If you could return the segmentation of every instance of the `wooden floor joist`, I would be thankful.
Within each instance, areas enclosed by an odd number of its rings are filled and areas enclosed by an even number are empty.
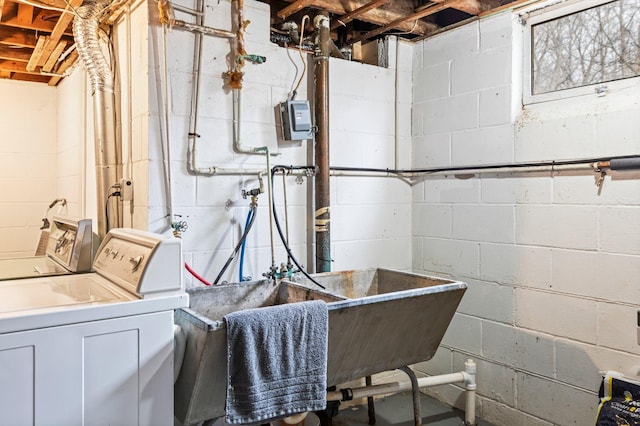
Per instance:
[[[55,64],[57,63],[58,59],[63,52],[66,46],[66,42],[62,41],[61,40],[55,48],[49,58],[45,63],[41,69],[45,72],[51,72]]]
[[[14,60],[24,62],[28,62],[32,53],[28,49],[24,48],[16,48],[0,45],[0,59],[7,60]]]
[[[28,62],[26,69],[32,73],[38,65],[41,60],[48,37],[46,36],[40,36]]]
[[[351,44],[361,41],[370,39],[378,35],[388,31],[394,28],[398,25],[405,22],[417,20],[451,7],[461,0],[446,0],[440,3],[437,3],[428,8],[398,19],[385,25],[349,40]]]
[[[38,65],[43,66],[47,62],[63,36],[65,31],[75,16],[71,11],[81,5],[83,0],[70,0],[69,4],[67,7],[68,13],[65,13],[61,16],[56,24],[44,49],[44,53],[41,58]]]
[[[283,19],[285,19],[313,3],[315,0],[298,0],[281,10],[277,12],[277,16]]]
[[[338,18],[334,19],[331,28],[333,30],[337,28],[350,22],[357,17],[369,11],[377,8],[389,2],[391,0],[373,0],[365,5],[358,8]]]

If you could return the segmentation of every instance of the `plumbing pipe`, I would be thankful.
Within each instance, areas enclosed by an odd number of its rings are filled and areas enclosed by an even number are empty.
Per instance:
[[[472,359],[468,359],[465,363],[465,370],[459,372],[433,376],[418,378],[416,380],[419,389],[447,384],[464,383],[466,395],[465,404],[465,424],[468,426],[475,426],[475,393],[477,385],[476,380],[476,364]],[[326,397],[327,401],[346,401],[374,396],[394,394],[410,390],[415,386],[410,382],[392,382],[383,384],[356,388],[346,388],[335,391],[328,391]]]
[[[465,388],[466,392],[465,407],[465,424],[468,426],[473,426],[476,424],[475,405],[475,397],[477,385],[476,382],[476,376],[477,370],[475,362],[471,359],[468,359],[465,363]]]
[[[188,23],[182,20],[173,19],[171,23],[174,27],[186,30],[193,32],[199,32],[203,34],[223,38],[232,39],[236,37],[236,34],[230,31],[218,29],[206,26]]]
[[[395,46],[396,50],[395,55],[395,78],[394,85],[395,83],[394,100],[394,164],[396,169],[400,168],[399,160],[400,154],[399,155],[400,149],[399,124],[400,116],[400,109],[398,104],[399,100],[398,94],[399,90],[399,62],[400,38],[397,36],[395,36]]]
[[[256,154],[261,155],[263,150],[262,147],[251,147],[243,145],[241,138],[241,120],[242,108],[241,106],[242,102],[241,89],[237,88],[232,89],[233,107],[233,148],[236,153],[249,154]],[[279,151],[274,153],[270,153],[269,155],[276,156],[280,155]]]
[[[610,160],[608,166],[612,170],[636,170],[640,169],[640,157],[633,157],[635,158],[614,159]]]
[[[316,260],[316,272],[329,272],[331,268],[330,212],[330,160],[329,149],[330,145],[329,110],[329,62],[330,48],[329,17],[319,13],[314,19],[314,25],[319,38],[314,55],[314,73],[315,79],[314,106],[317,131],[315,149],[315,161],[317,169],[315,180],[315,214]]]
[[[290,240],[289,227],[288,206],[287,193],[286,174],[282,173],[283,187],[283,199],[284,203],[285,221],[285,233],[287,244]],[[290,268],[292,267],[290,255],[287,252],[287,267]]]
[[[110,189],[118,181],[121,174],[119,170],[121,157],[119,151],[116,136],[114,79],[109,62],[101,50],[99,38],[99,22],[109,1],[105,0],[90,1],[77,8],[78,13],[73,22],[73,31],[78,53],[91,82],[93,100],[96,174],[97,182],[97,192],[96,196],[98,221],[97,231],[100,238],[104,237],[108,231],[107,223],[114,223],[118,225],[121,223],[121,206],[118,201],[115,217],[109,220],[105,207]]]
[[[275,273],[276,269],[275,262],[275,251],[273,231],[273,183],[271,178],[269,178],[267,187],[269,200],[269,231],[270,237],[271,259],[271,265],[270,272],[271,274]],[[270,150],[268,146],[256,148],[257,152],[265,152],[266,164],[267,170],[271,170],[270,159]]]
[[[169,74],[167,64],[166,35],[167,31],[166,29],[167,25],[162,23],[162,50],[163,84],[163,94],[164,120],[165,140],[162,149],[163,159],[165,163],[166,183],[165,181],[166,189],[167,203],[169,218],[169,226],[173,231],[174,236],[179,237],[181,233],[173,227],[175,221],[173,205],[172,180],[171,177],[171,137],[169,101],[169,92],[168,88],[169,82]]]
[[[202,16],[203,12],[201,11],[182,6],[178,4],[171,4],[172,8],[175,10],[189,14],[195,16]]]

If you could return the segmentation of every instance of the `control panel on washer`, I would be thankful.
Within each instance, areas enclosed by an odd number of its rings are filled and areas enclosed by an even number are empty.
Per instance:
[[[181,240],[171,236],[165,236],[132,229],[112,229],[105,238],[99,249],[94,261],[94,269],[101,275],[118,284],[129,291],[141,295],[148,295],[156,293],[183,289],[181,268],[182,264]]]

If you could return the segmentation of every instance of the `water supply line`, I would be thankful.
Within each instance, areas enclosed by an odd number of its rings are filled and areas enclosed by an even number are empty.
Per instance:
[[[242,245],[253,225],[255,221],[257,210],[257,196],[251,196],[250,210],[252,211],[251,219],[249,221],[242,234],[240,239],[228,259],[212,284],[216,286],[219,282],[222,276],[238,253]]]
[[[274,216],[273,211],[273,183],[271,177],[268,180],[268,196],[270,201],[269,203],[269,231],[270,237],[271,259],[271,264],[269,272],[263,275],[270,279],[274,278],[277,271],[277,268],[275,264],[275,251],[273,231],[273,227],[274,225],[273,220]],[[271,170],[270,159],[270,150],[268,146],[256,148],[258,153],[264,152],[266,160],[266,164],[267,170]]]
[[[315,206],[314,221],[316,245],[316,272],[331,272],[330,208],[330,160],[329,149],[330,145],[329,110],[329,76],[330,34],[329,17],[323,14],[319,14],[313,19],[318,39],[314,55],[314,78],[315,82],[314,101],[314,107],[317,131],[315,139],[315,162],[316,166],[315,187]]]
[[[172,230],[175,237],[181,237],[181,233],[180,229],[176,224],[174,212],[171,172],[172,171],[171,160],[171,129],[169,93],[169,75],[167,63],[167,50],[166,46],[167,40],[167,27],[174,18],[173,10],[168,0],[159,0],[158,4],[159,18],[162,25],[162,60],[163,82],[163,98],[164,120],[164,142],[162,148],[162,153],[164,165],[167,202],[169,222],[169,226]]]
[[[236,32],[213,29],[203,26],[206,8],[203,0],[197,0],[197,5],[194,14],[196,18],[196,25],[176,23],[179,27],[195,32],[191,105],[187,152],[187,170],[190,174],[207,176],[222,175],[256,175],[269,172],[263,170],[221,167],[217,166],[199,167],[197,161],[196,139],[202,137],[198,132],[198,117],[202,68],[203,35],[205,34],[229,39],[235,48],[233,69],[224,76],[232,89],[233,115],[233,148],[235,152],[250,154],[262,154],[254,148],[244,146],[241,141],[241,92],[243,73],[240,69],[244,66],[245,58],[259,62],[267,59],[254,55],[246,55],[244,48],[244,31],[249,22],[243,19],[243,0],[238,0],[236,4]]]
[[[245,255],[246,241],[246,237],[242,242],[240,253],[239,266],[239,282],[245,281],[244,272],[244,263]],[[245,222],[244,231],[248,228],[253,213],[250,209]]]
[[[105,207],[108,200],[110,188],[119,181],[122,174],[121,169],[121,155],[116,136],[114,78],[109,61],[102,52],[99,33],[100,21],[105,9],[109,5],[109,0],[87,0],[83,5],[77,8],[77,14],[73,22],[73,32],[79,56],[89,77],[92,89],[94,125],[97,202],[97,213],[98,217],[97,230],[99,238],[103,238],[108,231],[108,223],[120,225],[122,221],[122,205],[117,201],[117,209],[111,209],[109,214]],[[110,218],[106,214],[114,216]]]

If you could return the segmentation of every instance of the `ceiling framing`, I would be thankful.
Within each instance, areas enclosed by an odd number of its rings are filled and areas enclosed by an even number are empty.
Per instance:
[[[304,15],[315,16],[318,12],[328,13],[331,19],[332,37],[339,47],[356,43],[365,43],[387,34],[397,34],[402,37],[416,41],[445,30],[458,24],[498,10],[534,0],[311,0],[263,0],[271,6],[273,30],[288,21],[301,22]],[[81,5],[83,0],[0,0],[0,78],[43,83],[54,86],[63,78],[65,73],[77,60],[71,25],[74,17],[75,8]],[[125,4],[126,0],[115,0],[119,7]]]

